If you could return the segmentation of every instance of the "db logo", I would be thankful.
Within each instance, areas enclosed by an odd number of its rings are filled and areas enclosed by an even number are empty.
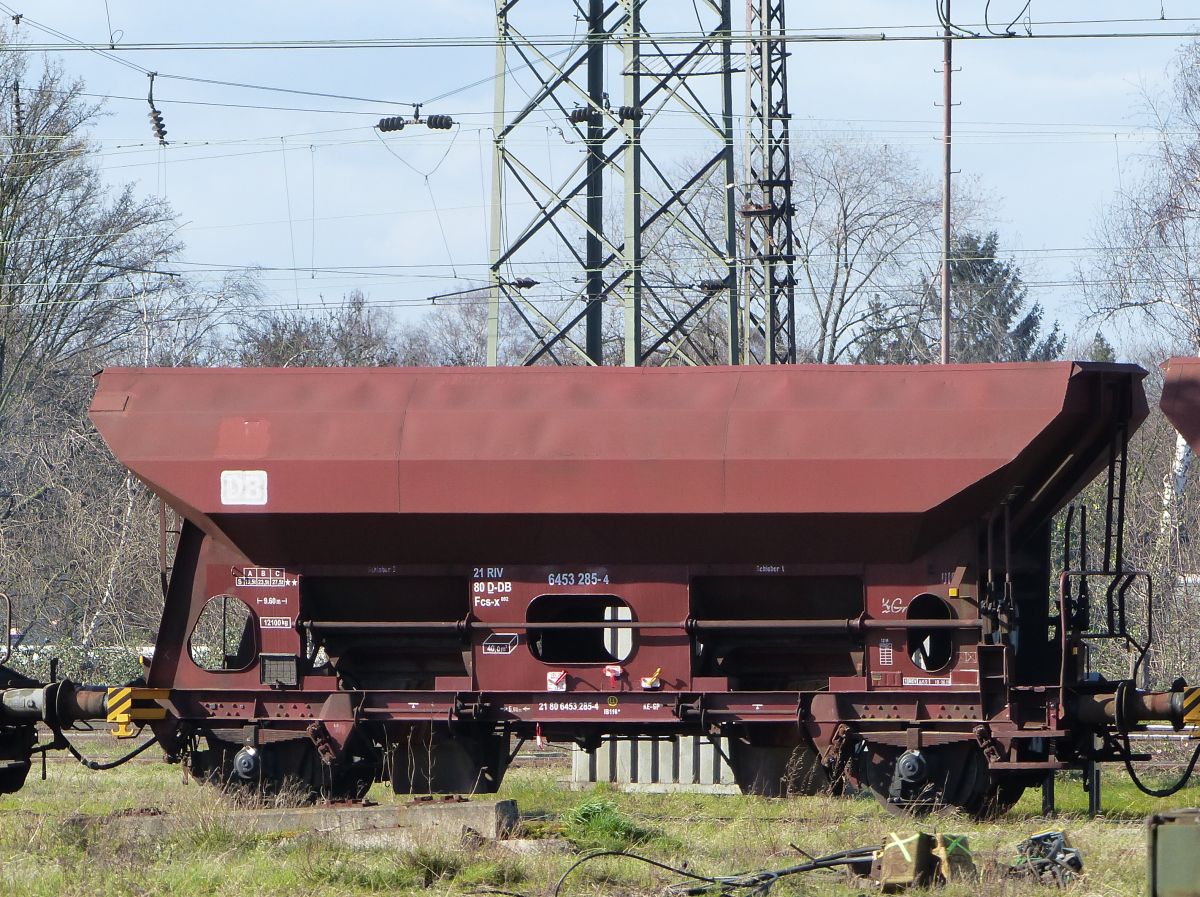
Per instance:
[[[221,472],[220,481],[221,504],[227,506],[266,506],[268,499],[268,479],[267,472],[262,470],[226,470]]]

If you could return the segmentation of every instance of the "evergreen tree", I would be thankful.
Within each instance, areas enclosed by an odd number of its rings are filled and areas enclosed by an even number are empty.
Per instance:
[[[952,277],[952,358],[961,363],[994,362],[1046,361],[1059,357],[1066,345],[1057,323],[1043,336],[1043,308],[1036,302],[1026,310],[1027,292],[1018,267],[998,257],[998,235],[992,232],[983,237],[968,233],[957,240],[951,265]]]
[[[951,264],[952,285],[951,312],[951,360],[958,363],[1043,361],[1060,357],[1066,341],[1056,322],[1044,333],[1044,311],[1039,303],[1028,304],[1028,295],[1018,267],[998,256],[998,235],[994,232],[984,235],[966,234],[956,239]],[[907,306],[902,303],[887,304],[876,298],[869,307],[865,333],[856,359],[861,363],[931,363],[939,358],[940,289],[936,282],[929,280],[922,284],[918,301]]]
[[[1097,331],[1092,344],[1088,352],[1088,359],[1092,361],[1112,363],[1117,361],[1116,351],[1104,336],[1102,332]]]

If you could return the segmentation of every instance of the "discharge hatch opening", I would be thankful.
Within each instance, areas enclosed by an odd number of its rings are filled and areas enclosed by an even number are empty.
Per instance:
[[[603,626],[607,622],[627,622],[633,619],[632,609],[619,597],[608,595],[572,595],[554,594],[539,596],[530,603],[527,614],[529,647],[535,658],[545,663],[562,664],[604,664],[624,662],[633,654],[635,642],[633,629],[623,627]],[[596,625],[565,628],[537,628],[537,623],[592,623]]]

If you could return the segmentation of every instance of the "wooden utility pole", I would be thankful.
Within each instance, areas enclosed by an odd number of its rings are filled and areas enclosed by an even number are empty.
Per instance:
[[[953,35],[950,23],[950,12],[951,0],[945,0],[944,65],[943,75],[944,85],[944,121],[943,140],[944,160],[943,183],[943,240],[941,288],[941,335],[940,362],[947,365],[950,361],[951,327],[951,230],[952,146],[953,102],[952,77],[953,73]]]

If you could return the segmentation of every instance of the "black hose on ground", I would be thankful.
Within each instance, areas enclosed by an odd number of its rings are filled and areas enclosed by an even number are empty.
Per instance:
[[[807,862],[777,870],[768,870],[725,876],[703,876],[686,869],[672,866],[640,855],[618,850],[595,851],[580,858],[565,870],[552,890],[552,897],[558,897],[567,878],[580,866],[599,857],[614,856],[629,858],[680,876],[686,881],[667,887],[667,892],[685,895],[700,895],[715,889],[721,894],[731,894],[737,891],[746,890],[752,895],[764,895],[782,878],[797,874],[851,864],[874,854],[877,848],[864,847],[815,858]],[[689,887],[688,882],[697,883]]]
[[[805,863],[777,870],[767,870],[724,876],[706,876],[623,850],[598,850],[577,859],[561,875],[551,891],[551,897],[559,897],[563,886],[570,875],[585,863],[607,856],[631,859],[679,876],[683,881],[667,886],[662,893],[694,897],[714,891],[722,895],[731,895],[739,891],[747,891],[750,897],[764,897],[780,879],[791,875],[852,864],[873,856],[878,848],[862,847],[811,859]],[[519,892],[490,888],[485,888],[475,892],[503,897],[527,897]]]

